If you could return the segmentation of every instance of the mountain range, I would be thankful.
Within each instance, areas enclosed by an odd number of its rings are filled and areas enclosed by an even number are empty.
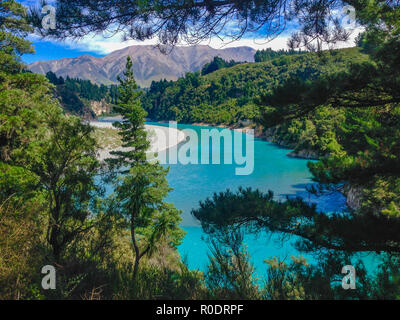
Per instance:
[[[228,61],[233,60],[237,62],[254,62],[254,58],[255,50],[249,47],[237,47],[220,49],[216,49],[206,45],[201,45],[181,47],[174,47],[166,53],[161,52],[159,48],[151,45],[135,45],[119,50],[113,52],[103,57],[94,57],[90,55],[85,55],[75,58],[68,58],[46,61],[40,61],[30,64],[29,68],[32,72],[45,74],[49,71],[53,72],[58,76],[84,79],[99,84],[112,84],[117,83],[117,77],[124,72],[127,55],[131,57],[133,62],[133,67],[137,83],[142,87],[149,87],[153,80],[157,81],[162,79],[175,80],[189,72],[194,72],[201,69],[204,65],[213,60],[214,57],[218,56]]]

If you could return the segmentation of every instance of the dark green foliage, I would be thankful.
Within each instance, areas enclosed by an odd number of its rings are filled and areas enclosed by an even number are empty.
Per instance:
[[[145,93],[142,97],[142,102],[143,108],[148,112],[149,118],[154,119],[158,119],[160,111],[160,106],[166,89],[174,85],[174,81],[168,81],[165,79],[158,81],[152,81],[149,89]]]
[[[257,190],[245,189],[240,189],[236,194],[229,191],[218,194],[214,194],[213,198],[200,203],[200,208],[192,211],[193,215],[201,221],[203,229],[209,233],[223,231],[227,228],[235,228],[239,226],[246,226],[249,231],[256,232],[260,231],[296,235],[300,236],[297,245],[300,250],[311,252],[326,249],[343,251],[347,252],[370,251],[396,253],[400,252],[400,239],[397,233],[400,223],[397,219],[389,219],[383,215],[376,215],[367,212],[363,215],[353,215],[349,213],[337,213],[328,215],[317,211],[314,205],[310,205],[299,198],[290,198],[283,202],[273,201],[273,193],[264,194]],[[250,212],[244,209],[249,207],[253,208]],[[362,229],[358,228],[362,224]]]
[[[19,62],[19,55],[30,50],[22,50],[21,43],[28,49],[26,40],[17,36],[28,30],[23,20],[24,9],[14,1],[3,1],[1,6],[0,30],[8,37],[7,24],[12,23],[13,41],[0,49],[0,55],[11,64],[0,70],[0,113],[1,125],[0,134],[1,148],[0,165],[1,171],[0,214],[4,223],[12,232],[4,230],[1,234],[1,265],[11,263],[10,267],[2,269],[0,278],[13,288],[8,292],[1,292],[8,296],[14,293],[14,298],[40,298],[37,271],[40,265],[63,261],[65,250],[73,241],[75,236],[88,230],[87,219],[90,214],[88,207],[95,188],[92,178],[97,171],[97,162],[94,152],[96,145],[91,136],[92,128],[81,123],[81,118],[66,117],[50,93],[52,88],[44,76],[22,71],[23,67]],[[9,247],[9,241],[13,242],[13,250],[21,254],[14,258],[10,251],[2,249]],[[17,13],[21,20],[11,19],[13,10]],[[27,286],[20,288],[19,279]],[[19,232],[21,236],[15,236]]]
[[[379,294],[386,296],[392,296],[396,291],[391,281],[387,278],[388,274],[387,269],[380,271],[377,277],[368,276],[364,264],[360,261],[340,252],[332,252],[328,255],[320,257],[318,265],[308,264],[305,258],[292,256],[286,259],[270,258],[264,261],[266,265],[266,276],[257,277],[243,241],[243,229],[229,229],[210,235],[212,245],[211,250],[213,254],[210,258],[210,263],[205,278],[210,297],[214,299],[247,299],[288,300],[357,299],[373,299]],[[356,285],[357,290],[343,290],[341,283],[342,277],[340,272],[344,264],[353,264],[357,270]],[[394,260],[390,266],[395,267],[396,258]],[[384,269],[386,264],[381,264]]]
[[[30,42],[23,38],[33,31],[32,26],[26,21],[27,9],[17,2],[13,0],[9,0],[0,2],[0,80],[3,76],[2,72],[13,73],[20,73],[24,66],[21,63],[21,55],[35,52]]]
[[[54,85],[60,85],[64,84],[64,79],[61,77],[57,77],[57,75],[51,71],[50,71],[46,73],[46,77],[49,81],[51,83]]]
[[[400,71],[399,66],[399,41],[397,36],[399,32],[399,21],[392,18],[399,15],[399,9],[395,7],[385,9],[380,18],[379,27],[371,14],[371,10],[381,10],[372,6],[360,11],[360,15],[371,24],[370,29],[360,37],[359,41],[364,51],[370,53],[371,60],[351,65],[347,70],[324,76],[309,82],[296,79],[277,87],[272,94],[263,98],[263,103],[268,105],[262,121],[264,125],[269,126],[306,115],[320,109],[322,105],[329,105],[344,115],[344,121],[335,131],[335,147],[327,158],[309,165],[316,181],[329,188],[338,183],[347,183],[347,190],[358,190],[361,203],[358,207],[366,216],[381,215],[383,220],[387,214],[393,217],[398,216],[398,199],[397,195],[399,171],[399,107],[400,99],[397,88]]]
[[[68,77],[65,81],[61,78],[61,84],[65,83],[65,87],[70,90],[77,93],[80,97],[89,100],[100,101],[105,98],[107,101],[111,102],[112,98],[111,97],[111,85],[110,87],[102,85],[93,84],[90,80],[72,79]]]
[[[68,113],[79,116],[83,118],[90,119],[94,118],[95,116],[94,112],[89,108],[75,92],[70,90],[64,85],[56,86],[55,92],[56,96],[59,100],[65,111]]]
[[[316,300],[337,299],[342,300],[365,299],[374,299],[373,291],[375,290],[373,282],[375,278],[367,276],[364,264],[360,261],[350,259],[349,255],[333,252],[329,255],[323,256],[319,261],[318,265],[308,264],[306,260],[302,256],[298,257],[291,257],[290,262],[281,260],[274,258],[265,261],[268,267],[267,278],[265,282],[264,293],[264,298],[274,300]],[[351,264],[357,269],[356,284],[356,290],[343,290],[342,285],[342,275],[340,272],[344,264]]]
[[[115,292],[122,293],[120,298],[125,299],[152,300],[182,300],[203,299],[207,297],[207,290],[204,285],[202,274],[195,270],[189,270],[187,266],[180,262],[175,271],[168,268],[161,268],[153,266],[146,266],[138,272],[136,278],[129,277],[120,282],[115,281],[113,285],[119,286]],[[127,290],[124,293],[123,289]]]
[[[99,168],[95,153],[96,149],[95,139],[91,135],[94,129],[87,124],[83,124],[80,118],[66,117],[54,117],[49,119],[49,129],[50,137],[40,142],[39,157],[35,156],[29,158],[27,168],[39,178],[38,187],[43,189],[49,208],[50,215],[47,235],[47,239],[52,248],[55,260],[59,263],[66,246],[78,235],[93,227],[86,224],[90,213],[90,206],[92,199],[96,194],[97,189],[93,180]]]
[[[125,256],[131,252],[131,242],[126,230],[129,226],[119,211],[121,203],[116,205],[113,198],[100,201],[97,197],[102,195],[93,178],[100,172],[96,156],[97,146],[92,135],[94,129],[77,117],[66,116],[52,94],[53,87],[43,76],[24,71],[18,60],[22,50],[9,48],[0,48],[0,56],[10,62],[11,69],[4,65],[0,71],[0,282],[0,299],[65,299],[134,298],[147,297],[156,298],[160,295],[179,298],[199,297],[203,289],[201,276],[196,272],[192,272],[182,265],[179,269],[164,265],[168,258],[179,263],[174,249],[183,235],[177,226],[180,220],[177,210],[171,205],[157,202],[157,198],[169,190],[164,176],[165,170],[159,167],[157,180],[147,189],[146,210],[139,222],[139,226],[148,226],[137,231],[152,245],[162,238],[156,245],[170,249],[163,259],[163,266],[147,267],[140,275],[139,282],[134,280],[131,260]],[[49,264],[57,267],[57,281],[56,290],[43,290],[41,286],[42,275],[40,271],[42,267]],[[16,10],[22,16],[22,7],[13,1],[1,2],[2,13],[8,14],[7,10]],[[67,90],[60,79],[53,77],[53,81],[57,81],[59,90]],[[159,212],[158,219],[149,222],[149,213]],[[144,279],[155,281],[151,288],[140,281]],[[24,39],[15,38],[15,46],[24,43]],[[164,185],[159,191],[156,183]],[[17,26],[12,29],[17,34]],[[126,283],[121,278],[130,279]],[[4,21],[0,19],[1,29]],[[22,19],[21,26],[25,28]]]
[[[285,49],[278,50],[276,51],[270,48],[266,48],[268,49],[257,50],[257,51],[254,57],[256,63],[257,62],[263,62],[268,61],[274,59],[283,55],[293,55],[302,53],[306,53],[304,51],[284,50]]]
[[[152,252],[165,244],[163,251],[170,250],[163,258],[163,265],[146,265],[138,280],[133,276],[131,259],[125,256],[131,252],[131,243],[127,231],[128,226],[119,209],[126,204],[123,200],[116,205],[113,198],[97,201],[102,192],[94,182],[94,176],[98,174],[99,167],[96,158],[97,145],[93,136],[93,128],[83,123],[80,118],[65,115],[52,94],[53,87],[43,76],[23,71],[22,65],[18,62],[19,56],[23,51],[19,45],[28,43],[24,39],[15,37],[15,44],[0,49],[0,57],[10,63],[0,70],[0,287],[0,299],[48,299],[151,298],[167,297],[178,298],[201,297],[203,289],[201,276],[196,272],[191,272],[183,265],[178,268],[165,265],[167,258],[180,264],[174,248],[183,234],[177,226],[180,220],[177,210],[173,206],[156,200],[169,191],[165,176],[165,170],[160,167],[150,172],[150,177],[155,177],[144,193],[145,211],[138,219],[141,247],[145,238],[152,247],[144,253]],[[42,275],[40,271],[43,265],[54,265],[57,269],[57,281],[56,290],[46,291],[41,288]],[[79,101],[75,92],[70,91],[60,78],[50,76],[58,91],[65,90],[64,99],[68,99],[72,108]],[[22,17],[23,11],[20,5],[13,1],[1,2],[2,14],[9,15],[8,10],[15,11]],[[150,287],[141,280],[151,280],[154,285]],[[151,220],[149,213],[158,214],[156,219]],[[12,26],[13,32],[18,35],[18,26]],[[21,17],[21,31],[26,30]],[[1,31],[4,26],[4,20],[0,19]],[[144,119],[139,117],[139,122],[143,123]]]
[[[228,62],[219,57],[214,57],[213,61],[212,61],[204,66],[201,71],[201,75],[206,75],[220,69],[225,68],[231,67],[235,65],[239,64],[239,63],[232,60]]]
[[[338,141],[342,133],[342,125],[346,118],[346,114],[343,110],[330,107],[320,107],[313,113],[301,118],[286,122],[276,127],[267,129],[264,134],[268,136],[273,141],[281,145],[295,149],[293,154],[299,154],[303,152],[318,159],[333,153],[339,151],[341,147]]]
[[[354,61],[349,67],[339,72],[339,70],[308,81],[299,77],[285,81],[274,88],[271,94],[266,95],[261,103],[273,108],[264,114],[264,121],[268,127],[288,119],[292,119],[310,112],[322,105],[331,105],[335,107],[361,108],[376,107],[383,107],[400,102],[400,98],[398,90],[399,84],[398,76],[400,72],[399,50],[400,46],[399,37],[400,30],[399,21],[400,9],[397,4],[392,6],[388,4],[372,2],[367,8],[361,5],[362,1],[355,1],[354,5],[359,9],[357,13],[363,23],[368,26],[368,30],[359,37],[358,42],[364,52],[369,54],[371,58],[369,61]]]
[[[219,241],[211,240],[211,255],[209,255],[210,262],[206,274],[206,285],[210,292],[211,298],[218,299],[244,300],[259,299],[263,296],[259,287],[256,283],[257,280],[254,275],[254,268],[249,260],[249,256],[242,246],[243,240],[243,234],[239,231],[226,233],[221,236]]]
[[[123,118],[123,122],[114,122],[113,126],[119,129],[123,144],[122,147],[131,149],[129,150],[112,152],[112,154],[118,157],[115,159],[109,159],[107,160],[111,167],[121,168],[128,165],[132,166],[146,164],[146,152],[150,146],[145,129],[145,118],[147,114],[145,110],[141,106],[140,95],[141,97],[142,92],[138,90],[138,87],[134,78],[131,60],[129,56],[127,59],[126,70],[124,73],[123,78],[118,78],[120,84],[118,88],[119,94],[118,104],[114,109],[117,113],[121,114]],[[129,172],[129,168],[122,172],[123,174]]]

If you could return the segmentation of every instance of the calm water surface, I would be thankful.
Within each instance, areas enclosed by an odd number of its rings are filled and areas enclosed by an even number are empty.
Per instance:
[[[236,164],[228,165],[223,164],[195,165],[190,164],[186,165],[178,164],[169,165],[170,169],[168,179],[170,186],[174,189],[170,194],[167,201],[174,203],[177,208],[183,211],[182,216],[182,226],[187,233],[183,243],[179,248],[180,256],[185,257],[190,268],[205,270],[208,262],[209,245],[199,223],[191,216],[191,210],[198,207],[200,201],[212,196],[214,192],[220,192],[229,189],[235,191],[239,186],[257,188],[263,191],[272,190],[277,199],[283,199],[287,196],[300,196],[308,201],[316,203],[318,208],[326,212],[331,212],[345,209],[345,198],[340,194],[333,194],[319,198],[309,195],[305,189],[306,185],[312,183],[310,173],[307,167],[307,160],[291,158],[285,155],[290,151],[259,139],[254,140],[254,170],[252,174],[245,176],[239,176],[235,175]],[[263,274],[265,270],[264,260],[277,255],[282,259],[289,259],[291,255],[300,255],[291,244],[292,240],[285,243],[278,243],[274,239],[270,239],[264,234],[248,234],[245,238],[245,244],[258,273]],[[211,127],[203,127],[177,124],[179,129],[192,129],[200,134],[200,129],[211,129]],[[205,141],[191,142],[200,155]],[[148,124],[159,125],[169,125],[149,122]],[[219,148],[223,149],[223,143]],[[178,150],[182,146],[177,146]]]

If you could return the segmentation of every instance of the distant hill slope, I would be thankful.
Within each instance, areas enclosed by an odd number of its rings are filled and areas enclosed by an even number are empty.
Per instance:
[[[159,49],[150,45],[138,45],[129,47],[113,52],[105,57],[94,57],[89,55],[85,55],[75,58],[69,58],[47,61],[38,61],[28,66],[32,72],[45,74],[49,71],[53,72],[58,76],[84,79],[100,84],[112,84],[117,82],[117,77],[125,70],[126,57],[129,56],[133,59],[133,67],[138,84],[142,87],[148,87],[153,80],[157,81],[162,79],[175,80],[189,72],[193,72],[199,70],[216,56],[220,57],[228,61],[233,60],[239,62],[253,62],[254,58],[255,50],[249,47],[240,47],[220,49],[215,49],[208,46],[202,45],[186,47],[176,47],[167,55],[161,53]]]
[[[163,81],[153,83],[142,100],[143,104],[151,119],[158,120],[175,120],[186,123],[201,122],[230,125],[236,124],[242,120],[252,119],[258,116],[258,108],[254,102],[255,98],[270,93],[274,87],[293,77],[298,77],[304,80],[316,79],[322,75],[345,70],[353,63],[360,63],[367,60],[368,56],[361,53],[359,48],[352,48],[324,52],[321,56],[316,53],[306,53],[294,55],[282,55],[265,62],[253,63],[246,63],[227,68],[223,68],[203,76],[198,72],[189,74],[175,82]]]

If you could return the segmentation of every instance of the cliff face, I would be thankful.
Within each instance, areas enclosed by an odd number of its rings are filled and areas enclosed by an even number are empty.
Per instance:
[[[90,102],[90,106],[91,110],[95,113],[96,116],[99,116],[105,113],[110,113],[112,108],[110,107],[112,106],[103,99],[100,101],[92,101]]]
[[[62,106],[67,113],[79,116],[86,120],[93,120],[96,116],[92,109],[80,99],[80,97],[74,92],[69,90],[63,86],[57,86],[55,89],[55,96],[60,102]]]
[[[346,197],[347,198],[346,203],[349,208],[353,210],[358,210],[361,206],[361,199],[363,195],[362,187],[360,186],[355,186],[347,185],[343,188],[342,192]]]

